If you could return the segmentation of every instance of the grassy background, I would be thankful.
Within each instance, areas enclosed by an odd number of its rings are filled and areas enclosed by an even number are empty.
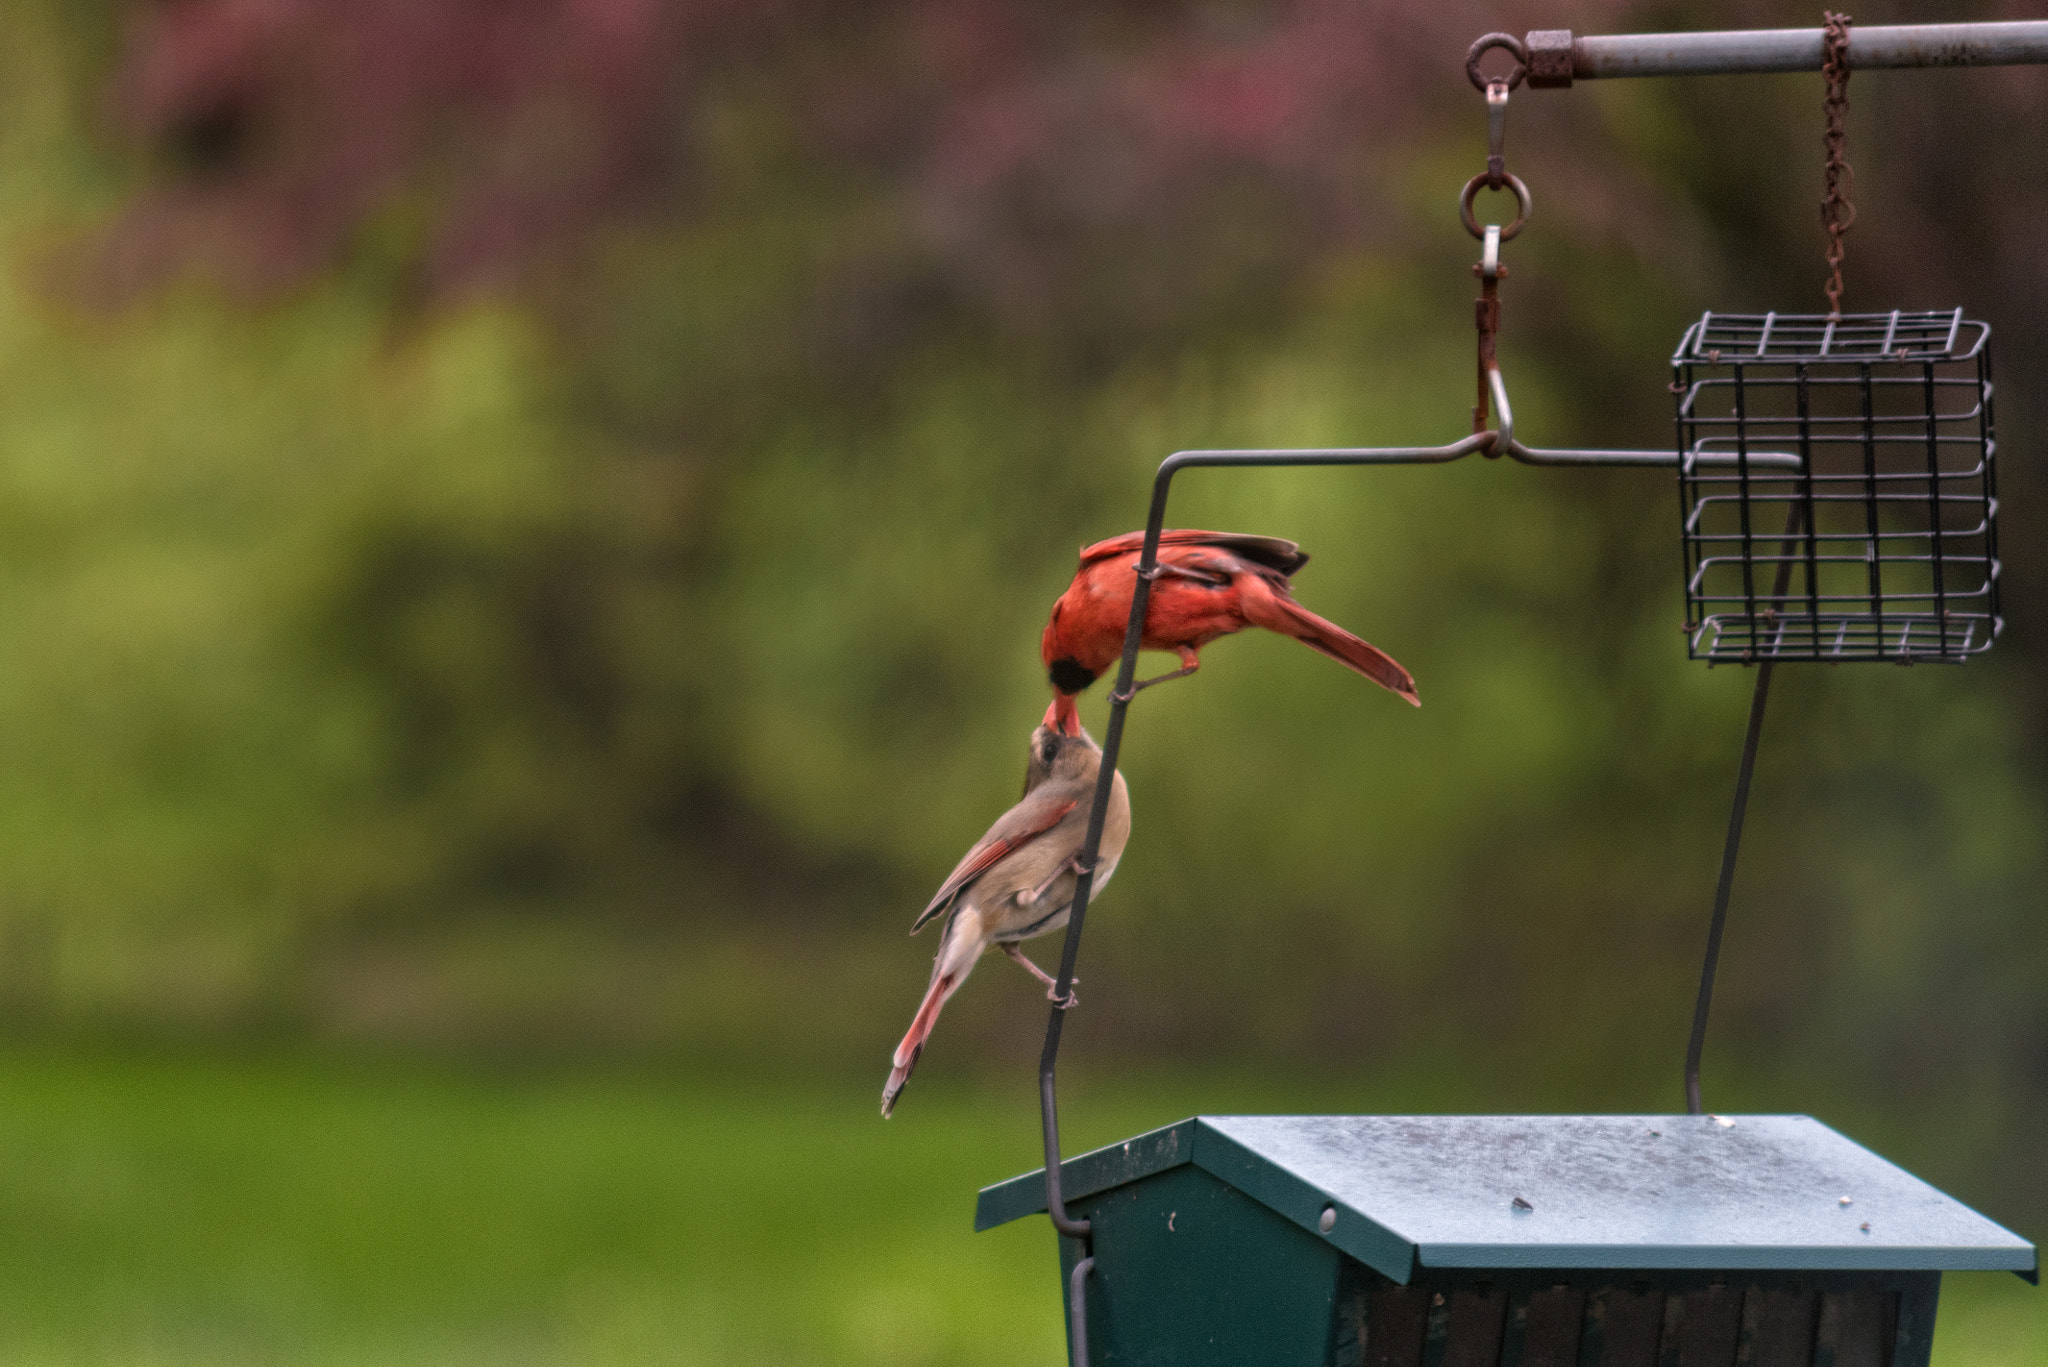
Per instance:
[[[0,1353],[10,1363],[241,1367],[245,1364],[895,1364],[1044,1364],[1060,1358],[1056,1254],[1042,1220],[971,1233],[974,1189],[1033,1166],[1030,1092],[922,1085],[895,1123],[879,1124],[868,1085],[747,1081],[655,1067],[488,1067],[288,1052],[240,1054],[17,1045],[0,1049]],[[1077,1150],[1201,1111],[1407,1108],[1431,1100],[1426,1082],[1337,1083],[1158,1073],[1134,1079],[1074,1078],[1067,1091],[1068,1139]],[[2016,1367],[2048,1360],[2048,1300],[2008,1274],[1948,1277],[1934,1361],[1942,1367]]]

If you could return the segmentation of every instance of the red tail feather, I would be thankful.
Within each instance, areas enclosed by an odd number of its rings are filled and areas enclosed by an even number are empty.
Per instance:
[[[1259,592],[1248,587],[1241,600],[1245,616],[1252,624],[1292,637],[1348,667],[1419,707],[1420,701],[1411,674],[1393,658],[1366,641],[1314,613],[1287,597],[1271,591]]]
[[[884,1089],[880,1113],[885,1118],[889,1117],[934,1027],[940,1011],[956,980],[952,975],[944,975],[934,979],[909,1028],[896,1050],[892,1060],[893,1066]]]

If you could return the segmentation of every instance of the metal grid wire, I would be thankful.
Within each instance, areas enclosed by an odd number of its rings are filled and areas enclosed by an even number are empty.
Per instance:
[[[1956,311],[1851,315],[1705,314],[1687,332],[1673,358],[1690,657],[1714,662],[1789,661],[1958,662],[1989,648],[2000,630],[1989,327]],[[1797,470],[1750,460],[1766,452],[1798,456]],[[1707,467],[1697,456],[1730,453],[1734,463]]]

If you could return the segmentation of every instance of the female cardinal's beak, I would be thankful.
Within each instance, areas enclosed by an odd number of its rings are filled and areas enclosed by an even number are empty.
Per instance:
[[[1068,695],[1056,695],[1042,722],[1043,726],[1058,733],[1078,737],[1081,732],[1076,698]]]

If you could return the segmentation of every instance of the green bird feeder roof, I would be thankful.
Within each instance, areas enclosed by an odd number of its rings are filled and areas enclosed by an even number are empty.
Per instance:
[[[1809,1116],[1231,1116],[1194,1118],[1062,1163],[1063,1193],[1071,1202],[1190,1163],[1398,1283],[1408,1283],[1418,1268],[1596,1268],[1827,1271],[2007,1270],[2036,1279],[2034,1246]],[[977,1231],[1046,1210],[1043,1169],[982,1190],[977,1205]]]

